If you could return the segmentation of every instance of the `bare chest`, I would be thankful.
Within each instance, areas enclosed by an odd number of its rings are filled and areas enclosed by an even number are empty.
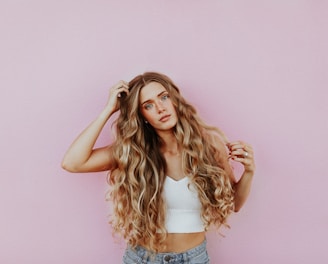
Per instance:
[[[182,167],[182,160],[181,155],[173,155],[168,154],[164,155],[166,162],[166,175],[177,181],[185,177]]]

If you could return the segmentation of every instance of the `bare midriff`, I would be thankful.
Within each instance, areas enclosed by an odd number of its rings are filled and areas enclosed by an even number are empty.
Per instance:
[[[171,233],[167,234],[166,240],[164,241],[164,245],[163,250],[159,251],[162,252],[170,252],[181,253],[198,246],[199,245],[205,240],[205,232],[199,232],[197,233]],[[148,248],[147,245],[142,245],[143,247]]]

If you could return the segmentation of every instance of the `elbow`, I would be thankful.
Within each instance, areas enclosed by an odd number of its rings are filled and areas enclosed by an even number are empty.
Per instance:
[[[232,210],[236,213],[238,213],[242,207],[243,204],[240,202],[235,200],[234,205],[234,209]]]
[[[237,206],[234,207],[234,212],[237,213],[240,211],[241,207]]]
[[[64,160],[63,160],[61,164],[61,168],[65,170],[70,172],[71,170],[71,168],[68,163]]]
[[[76,166],[74,166],[74,164],[64,159],[61,164],[62,169],[63,169],[69,172],[73,172],[71,173],[77,172]]]

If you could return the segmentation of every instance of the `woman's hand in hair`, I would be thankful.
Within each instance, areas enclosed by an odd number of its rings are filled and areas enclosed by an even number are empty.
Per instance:
[[[245,172],[252,173],[254,173],[255,169],[254,154],[252,146],[242,141],[235,141],[227,144],[227,146],[230,152],[229,155],[231,159],[237,162],[239,162],[244,166]]]
[[[120,100],[118,99],[124,95],[122,94],[129,94],[129,87],[127,82],[121,80],[116,84],[111,87],[109,91],[109,96],[106,107],[112,113],[116,112],[119,108]]]

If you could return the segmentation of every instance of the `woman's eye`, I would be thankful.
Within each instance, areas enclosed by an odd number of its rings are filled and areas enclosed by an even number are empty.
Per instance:
[[[167,94],[163,95],[161,99],[163,100],[161,101],[164,101],[168,99],[170,97],[168,96],[170,95]]]
[[[144,107],[147,111],[148,110],[152,108],[154,106],[151,104],[145,104]]]

